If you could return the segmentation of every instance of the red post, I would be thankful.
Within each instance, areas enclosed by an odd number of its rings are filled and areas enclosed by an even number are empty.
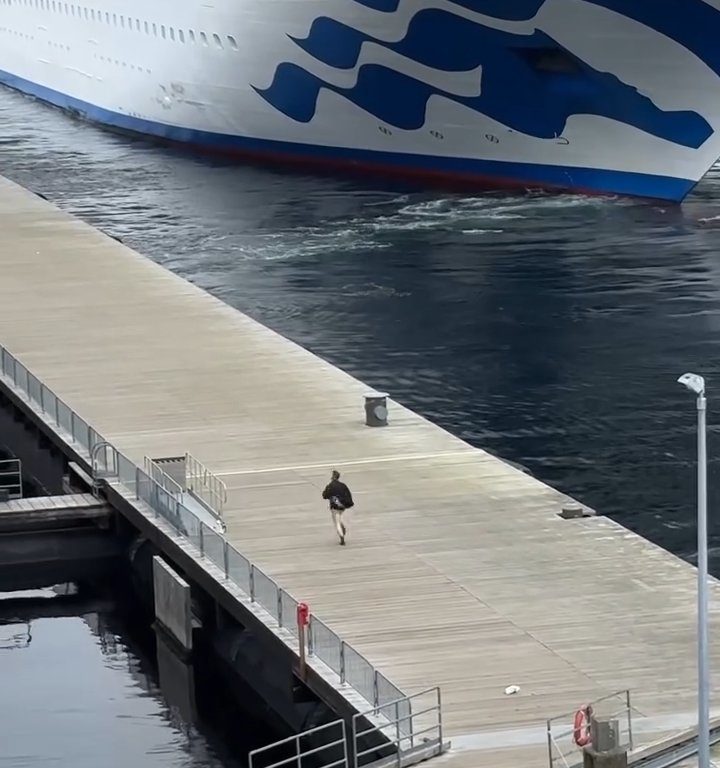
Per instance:
[[[309,622],[309,608],[306,603],[300,602],[297,606],[296,616],[297,620],[298,637],[300,653],[300,674],[304,679],[306,670],[306,628]]]

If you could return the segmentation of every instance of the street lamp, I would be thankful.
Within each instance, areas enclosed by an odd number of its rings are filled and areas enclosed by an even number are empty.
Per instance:
[[[678,379],[678,383],[682,384],[697,395],[697,452],[697,481],[698,485],[697,508],[698,574],[698,610],[697,615],[698,673],[698,768],[710,768],[709,739],[709,688],[708,631],[708,602],[707,587],[708,579],[707,546],[707,489],[706,418],[705,382],[702,376],[692,373],[685,373]]]

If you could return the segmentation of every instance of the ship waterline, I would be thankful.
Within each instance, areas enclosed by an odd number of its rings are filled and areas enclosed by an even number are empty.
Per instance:
[[[99,124],[222,153],[292,164],[359,170],[464,186],[511,185],[682,200],[720,156],[720,57],[711,42],[720,28],[720,0],[660,0],[638,7],[634,0],[419,0],[219,0],[212,7],[197,0],[156,0],[151,7],[136,0],[98,0],[90,5],[44,0],[0,0],[0,81]]]

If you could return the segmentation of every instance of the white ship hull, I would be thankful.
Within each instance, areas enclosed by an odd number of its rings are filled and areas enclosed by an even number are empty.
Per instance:
[[[109,126],[228,153],[292,162],[353,168],[477,186],[495,183],[681,200],[720,155],[720,53],[715,52],[720,26],[720,0],[218,0],[211,6],[196,0],[97,0],[91,4],[38,0],[0,0],[0,82]]]

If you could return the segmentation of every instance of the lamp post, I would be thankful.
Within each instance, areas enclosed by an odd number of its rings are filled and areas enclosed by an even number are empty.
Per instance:
[[[707,474],[706,437],[706,411],[705,382],[702,376],[692,373],[685,373],[677,381],[697,395],[697,479],[698,487],[697,510],[698,570],[698,603],[697,618],[698,672],[698,768],[710,768],[709,739],[709,687],[708,630],[708,597],[707,592],[708,574],[707,551]]]

